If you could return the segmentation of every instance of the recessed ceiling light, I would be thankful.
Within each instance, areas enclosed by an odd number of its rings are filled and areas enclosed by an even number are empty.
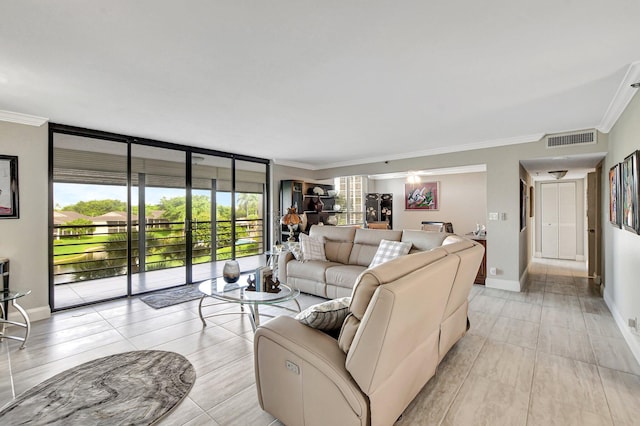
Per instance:
[[[564,156],[557,156],[559,157],[554,157],[551,159],[556,160],[566,160],[570,157]]]

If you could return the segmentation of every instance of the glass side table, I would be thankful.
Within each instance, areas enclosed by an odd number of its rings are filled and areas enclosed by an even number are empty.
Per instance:
[[[17,303],[17,299],[30,294],[31,290],[20,292],[14,292],[7,290],[3,290],[0,294],[0,309],[2,312],[2,318],[0,318],[1,329],[0,332],[0,341],[5,338],[16,340],[23,342],[19,349],[24,349],[30,332],[30,321],[27,312]],[[24,323],[15,321],[8,320],[8,309],[6,312],[4,306],[5,302],[11,302],[11,304],[22,316],[24,320]],[[26,329],[24,337],[8,335],[6,333],[6,325],[12,325],[24,328]]]

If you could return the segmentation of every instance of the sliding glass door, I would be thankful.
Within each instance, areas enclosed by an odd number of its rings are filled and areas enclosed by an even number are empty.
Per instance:
[[[131,203],[132,207],[131,226],[132,293],[137,294],[180,285],[186,283],[187,257],[187,239],[190,229],[187,225],[186,152],[151,146],[131,144]]]
[[[269,169],[267,160],[240,158],[234,155],[151,141],[143,143],[128,137],[50,124],[51,184],[51,218],[50,305],[55,310],[168,288],[220,276],[225,260],[237,259],[245,272],[265,262],[263,254],[267,247],[268,221],[267,209]]]
[[[128,258],[127,239],[128,222],[127,181],[127,145],[121,142],[64,134],[55,134],[52,143],[53,167],[52,174],[53,210],[51,216],[50,298],[55,300],[54,308],[64,308],[127,295]]]

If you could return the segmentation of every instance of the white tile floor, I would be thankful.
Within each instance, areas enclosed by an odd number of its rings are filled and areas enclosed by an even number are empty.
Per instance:
[[[631,354],[596,288],[585,275],[583,263],[535,261],[531,267],[530,282],[525,293],[514,293],[474,286],[470,298],[471,331],[455,345],[439,367],[438,371],[406,410],[398,425],[481,424],[528,425],[639,424],[640,368]],[[129,350],[155,348],[180,352],[196,367],[196,383],[188,396],[173,413],[160,423],[167,425],[261,425],[280,424],[274,418],[260,409],[257,403],[253,371],[252,329],[247,316],[227,315],[210,318],[204,330],[197,315],[197,300],[156,311],[137,299],[117,301],[56,313],[49,319],[35,323],[27,348],[21,351],[17,342],[4,341],[0,346],[0,405],[9,402],[13,397],[53,375],[92,359]],[[303,309],[321,299],[303,294],[300,299]],[[261,312],[279,314],[287,312],[269,306]],[[238,306],[212,308],[238,312]]]

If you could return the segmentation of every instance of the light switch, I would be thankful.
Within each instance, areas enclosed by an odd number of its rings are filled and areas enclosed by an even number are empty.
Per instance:
[[[505,221],[507,220],[507,213],[504,212],[500,214],[500,220]]]
[[[497,212],[490,212],[488,216],[488,219],[491,221],[495,221],[499,220],[499,213]]]

